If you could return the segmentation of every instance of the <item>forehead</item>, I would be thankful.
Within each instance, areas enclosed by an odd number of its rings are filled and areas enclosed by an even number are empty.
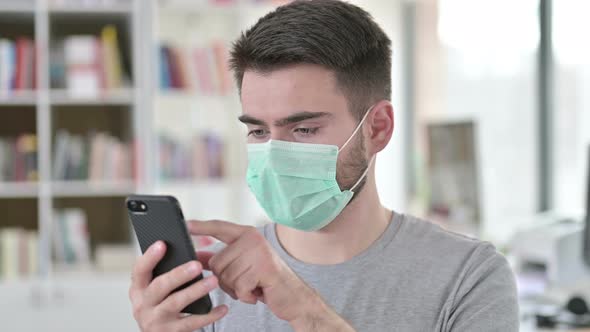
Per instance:
[[[316,65],[294,65],[263,73],[251,70],[246,71],[243,78],[241,96],[243,113],[264,120],[274,120],[285,117],[293,113],[302,111],[317,112],[327,112],[332,113],[347,112],[347,100],[343,94],[337,86],[335,76],[332,71]]]

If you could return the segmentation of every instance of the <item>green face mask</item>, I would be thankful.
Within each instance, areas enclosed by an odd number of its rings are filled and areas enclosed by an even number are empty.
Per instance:
[[[366,175],[374,157],[371,160],[367,168],[354,185],[348,190],[341,191],[336,179],[337,162],[339,150],[338,146],[330,145],[301,143],[275,140],[269,140],[268,142],[255,144],[248,144],[248,156],[247,183],[259,203],[272,221],[303,231],[314,231],[323,228],[336,218],[352,198],[354,190]],[[348,144],[359,130],[371,109],[370,107],[350,137],[344,144],[340,151]]]

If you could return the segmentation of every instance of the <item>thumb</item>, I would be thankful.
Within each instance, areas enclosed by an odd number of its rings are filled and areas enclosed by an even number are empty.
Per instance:
[[[202,265],[204,270],[210,270],[209,264],[209,260],[216,254],[214,252],[206,251],[199,251],[197,252],[196,253],[197,259]]]

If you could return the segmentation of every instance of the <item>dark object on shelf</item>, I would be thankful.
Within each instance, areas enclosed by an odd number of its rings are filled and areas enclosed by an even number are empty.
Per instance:
[[[553,328],[557,327],[564,328],[583,328],[590,327],[590,313],[586,302],[581,296],[575,296],[571,298],[563,309],[554,314],[546,314],[538,313],[535,315],[536,319],[536,324],[538,328]]]

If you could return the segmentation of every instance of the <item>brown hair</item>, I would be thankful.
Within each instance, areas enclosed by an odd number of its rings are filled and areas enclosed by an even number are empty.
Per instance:
[[[384,32],[374,21],[370,14],[357,6],[337,0],[299,0],[279,7],[261,18],[234,42],[230,55],[230,66],[233,71],[240,93],[245,70],[254,70],[262,73],[298,64],[317,64],[334,72],[338,86],[347,97],[350,111],[359,120],[370,105],[380,99],[391,100],[391,41]]]

